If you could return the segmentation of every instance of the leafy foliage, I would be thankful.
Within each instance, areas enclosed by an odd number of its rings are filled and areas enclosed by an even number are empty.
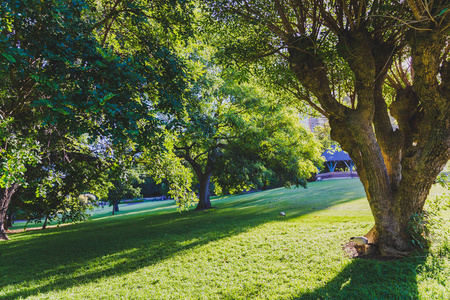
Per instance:
[[[155,118],[157,114],[169,113],[175,116],[183,105],[183,94],[185,90],[185,79],[183,65],[173,50],[182,37],[189,34],[189,29],[183,25],[190,20],[190,5],[188,1],[156,1],[149,6],[149,2],[120,0],[113,4],[109,1],[59,0],[31,0],[25,1],[7,0],[0,3],[0,76],[2,83],[0,87],[1,153],[1,187],[11,184],[29,185],[38,188],[37,197],[32,203],[40,213],[46,210],[59,211],[67,199],[76,199],[83,185],[95,174],[101,182],[106,180],[101,171],[116,165],[114,154],[92,148],[78,149],[72,140],[85,139],[84,145],[93,145],[99,141],[107,141],[107,148],[128,144],[144,147],[158,143],[156,139],[162,120]],[[103,166],[97,170],[84,164],[86,157],[97,158]],[[70,147],[73,155],[65,155]],[[90,188],[98,188],[99,184],[93,184]],[[175,23],[178,29],[172,29]]]
[[[27,165],[32,165],[37,163],[40,159],[39,155],[40,145],[37,141],[27,138],[18,137],[9,132],[10,125],[13,121],[13,117],[5,120],[0,120],[0,176],[0,188],[5,188],[9,186],[13,183],[19,183],[26,185],[25,173]]]
[[[180,211],[188,209],[192,204],[196,202],[196,198],[195,194],[192,190],[192,174],[190,171],[174,153],[174,145],[170,134],[166,133],[167,138],[163,146],[159,148],[147,149],[140,158],[140,161],[145,164],[148,173],[156,182],[158,184],[165,182],[168,186],[167,194],[176,201],[177,206]]]
[[[413,245],[422,248],[429,248],[433,242],[440,241],[443,247],[449,248],[450,240],[449,242],[448,237],[450,232],[447,225],[448,221],[442,215],[442,213],[450,208],[450,196],[448,192],[450,189],[450,176],[445,173],[441,173],[436,180],[436,185],[442,187],[446,192],[428,200],[426,208],[423,213],[417,214],[412,214],[409,229],[411,231],[412,241]]]
[[[315,165],[319,163],[319,149],[312,136],[299,125],[298,111],[288,107],[274,94],[258,86],[255,80],[247,79],[247,83],[239,83],[239,76],[210,62],[204,58],[213,55],[215,51],[204,45],[203,52],[199,50],[195,51],[197,62],[197,80],[193,86],[193,98],[186,107],[184,119],[172,131],[175,136],[175,154],[190,165],[197,178],[199,186],[199,198],[208,197],[208,191],[209,179],[212,175],[216,192],[226,193],[261,187],[285,185],[305,185],[305,179],[316,170]]]
[[[23,217],[29,221],[35,221],[40,222],[43,217],[49,221],[57,219],[61,222],[72,222],[85,220],[88,216],[84,213],[95,204],[95,199],[88,198],[81,196],[89,191],[100,196],[106,192],[107,180],[104,172],[108,166],[104,162],[94,156],[82,139],[77,140],[69,137],[55,137],[47,136],[49,143],[40,154],[42,159],[33,166],[28,166],[24,174],[28,186],[22,188],[13,196],[11,209],[17,212],[21,211]]]
[[[113,206],[113,215],[118,209],[118,205],[121,201],[123,199],[139,197],[141,191],[138,185],[143,182],[141,175],[138,168],[131,162],[127,163],[120,163],[116,166],[107,171],[108,177],[109,187],[107,196],[110,206]]]

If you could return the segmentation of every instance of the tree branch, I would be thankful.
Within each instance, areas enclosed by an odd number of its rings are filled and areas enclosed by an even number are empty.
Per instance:
[[[282,21],[284,28],[288,34],[293,34],[294,31],[285,13],[284,8],[281,4],[279,0],[274,0],[275,6]]]
[[[423,7],[421,8],[419,8],[417,4],[416,5],[415,0],[407,0],[408,3],[414,16],[417,21],[421,21],[422,19],[421,13],[423,9]]]

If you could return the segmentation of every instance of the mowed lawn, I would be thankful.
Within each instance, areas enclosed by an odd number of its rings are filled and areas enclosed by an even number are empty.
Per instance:
[[[433,244],[431,253],[418,255],[399,260],[381,261],[347,258],[341,248],[351,236],[364,234],[371,228],[373,221],[363,189],[358,179],[349,179],[310,183],[307,189],[278,189],[250,194],[216,198],[212,203],[217,209],[202,212],[192,211],[178,213],[172,201],[123,205],[118,215],[110,217],[110,208],[96,211],[92,220],[84,223],[43,230],[10,234],[11,241],[0,242],[0,299],[450,299],[450,256],[447,243],[441,241]],[[430,198],[443,191],[436,188]],[[281,211],[286,212],[286,217],[278,216]]]

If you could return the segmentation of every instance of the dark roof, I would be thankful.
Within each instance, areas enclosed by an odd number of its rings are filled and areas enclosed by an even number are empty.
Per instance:
[[[339,148],[337,151],[335,146],[333,144],[332,149],[327,149],[322,155],[325,159],[327,161],[345,161],[352,160],[346,152]]]

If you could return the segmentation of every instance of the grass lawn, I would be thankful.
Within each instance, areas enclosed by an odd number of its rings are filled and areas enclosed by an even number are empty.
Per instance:
[[[92,221],[58,228],[10,234],[11,240],[0,243],[0,299],[449,299],[450,258],[447,243],[438,242],[433,245],[431,253],[393,261],[378,261],[346,258],[341,247],[351,236],[365,234],[371,227],[373,220],[359,179],[312,182],[307,189],[278,189],[245,195],[217,198],[212,202],[217,209],[201,212],[193,211],[178,213],[171,201],[123,205],[118,215],[110,217],[110,208],[96,211]],[[282,210],[287,214],[285,218],[278,215]],[[438,194],[443,191],[437,189],[432,192]]]

